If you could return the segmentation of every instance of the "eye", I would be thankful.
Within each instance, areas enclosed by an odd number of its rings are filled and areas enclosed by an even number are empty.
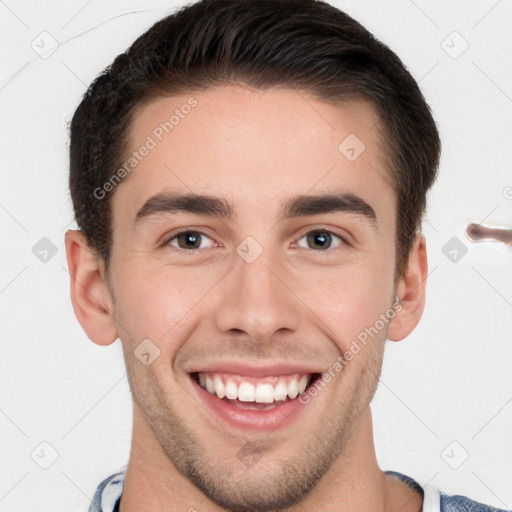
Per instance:
[[[183,250],[187,250],[204,249],[215,245],[212,239],[205,234],[199,231],[191,230],[184,230],[171,236],[163,245],[169,245]],[[210,246],[205,246],[201,243],[205,240],[203,239],[207,239],[212,242]]]
[[[305,234],[297,243],[298,246],[306,248],[311,248],[315,250],[325,251],[334,249],[348,243],[343,238],[327,230],[317,229],[318,230],[313,230]],[[305,239],[305,244],[300,242]],[[332,244],[337,242],[334,248]]]

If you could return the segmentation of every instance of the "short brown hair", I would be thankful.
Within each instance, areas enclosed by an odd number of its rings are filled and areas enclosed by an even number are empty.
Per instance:
[[[95,191],[109,181],[122,164],[127,151],[128,133],[135,109],[152,98],[200,91],[228,84],[244,84],[253,88],[288,87],[304,91],[320,99],[335,103],[353,98],[368,99],[375,108],[381,121],[383,149],[388,166],[389,178],[395,191],[397,212],[396,276],[402,273],[426,208],[426,194],[436,178],[440,155],[439,135],[429,108],[417,84],[398,57],[359,23],[345,13],[322,1],[306,0],[203,0],[184,7],[153,25],[95,79],[85,94],[72,119],[71,128],[69,184],[76,220],[91,247],[102,255],[108,265],[112,241],[111,222],[111,195],[98,199]]]

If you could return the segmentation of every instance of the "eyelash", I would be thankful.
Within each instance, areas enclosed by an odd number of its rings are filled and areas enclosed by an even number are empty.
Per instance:
[[[300,240],[309,234],[316,233],[328,234],[340,240],[341,245],[349,246],[351,245],[346,238],[327,229],[323,228],[314,228],[307,231],[303,232],[297,240],[293,244],[294,248]],[[208,234],[198,229],[186,228],[173,233],[161,244],[164,247],[171,246],[171,241],[175,239],[182,234],[187,233],[199,234],[200,235],[213,240]],[[331,254],[339,248],[325,249],[326,250],[317,249],[313,249],[301,247],[303,249],[308,249],[316,253],[320,253],[327,256]],[[186,249],[173,247],[173,249],[184,253],[191,253],[198,252],[205,249]]]
[[[312,249],[308,247],[301,247],[301,249],[309,249],[310,251],[314,251],[314,253],[323,255],[328,256],[337,250],[342,246],[348,246],[350,245],[346,238],[328,229],[324,228],[314,228],[306,231],[301,234],[297,240],[297,241],[293,243],[294,248],[298,243],[303,238],[310,234],[317,233],[324,234],[328,234],[332,237],[338,238],[340,242],[340,246],[336,247],[323,250],[319,249]]]

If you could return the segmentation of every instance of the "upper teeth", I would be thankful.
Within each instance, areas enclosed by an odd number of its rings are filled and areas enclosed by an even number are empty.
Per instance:
[[[278,401],[285,400],[287,396],[292,400],[305,391],[312,375],[298,375],[282,377],[274,377],[270,379],[276,384],[265,382],[255,383],[249,381],[242,376],[225,377],[215,374],[199,373],[199,381],[201,386],[211,393],[220,398],[237,399],[246,402],[271,403]]]

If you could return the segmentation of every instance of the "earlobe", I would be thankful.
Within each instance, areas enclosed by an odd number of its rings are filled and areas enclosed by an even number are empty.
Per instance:
[[[114,342],[118,336],[116,323],[112,315],[113,305],[112,297],[107,285],[106,278],[100,267],[101,263],[96,253],[90,249],[83,233],[77,230],[67,230],[65,237],[65,242],[68,266],[70,277],[70,292],[73,308],[78,321],[91,341],[99,345],[108,345]]]
[[[399,298],[399,303],[395,308],[396,314],[390,321],[388,327],[388,338],[392,341],[400,341],[410,334],[419,322],[423,312],[425,303],[426,285],[426,280],[428,273],[428,267],[425,238],[422,234],[418,234],[409,255],[407,266],[397,284],[396,294]]]

